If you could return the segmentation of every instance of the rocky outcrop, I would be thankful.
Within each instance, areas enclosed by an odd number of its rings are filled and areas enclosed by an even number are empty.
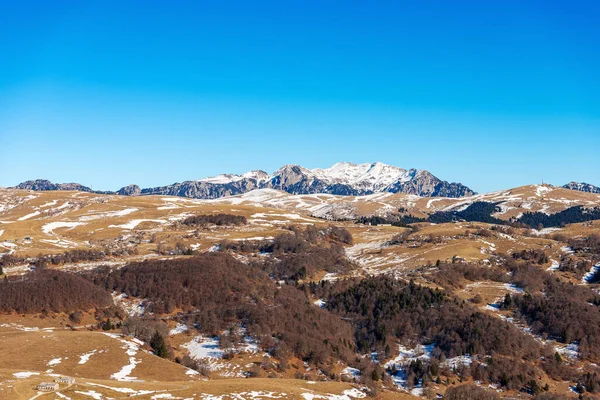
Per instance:
[[[142,189],[140,195],[166,195],[204,199],[211,199],[245,193],[258,188],[257,180],[247,178],[235,182],[223,183],[215,183],[199,181],[187,181],[166,186]]]
[[[421,171],[411,170],[413,172],[413,178],[406,182],[399,182],[388,187],[386,191],[397,193],[398,192],[428,197],[450,197],[455,198],[460,197],[471,196],[476,193],[469,188],[459,183],[450,183],[439,179],[427,171]]]
[[[563,188],[584,192],[591,193],[600,194],[600,187],[598,187],[594,185],[582,182],[571,182],[563,186]]]
[[[92,189],[77,183],[69,183],[55,184],[48,180],[38,179],[24,182],[16,186],[15,188],[19,189],[39,191],[51,191],[56,190],[75,191],[92,192]]]
[[[131,196],[137,196],[141,194],[141,189],[138,185],[132,184],[119,189],[117,192],[118,195]]]

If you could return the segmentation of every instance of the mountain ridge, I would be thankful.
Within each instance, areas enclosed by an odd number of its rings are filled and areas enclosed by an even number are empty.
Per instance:
[[[377,162],[357,164],[346,162],[339,162],[328,168],[309,169],[295,164],[286,164],[271,174],[261,170],[255,170],[240,174],[223,174],[192,181],[177,182],[170,185],[142,188],[136,185],[128,185],[115,192],[99,191],[95,193],[127,195],[167,195],[203,199],[212,199],[246,193],[254,189],[269,188],[281,190],[291,194],[307,194],[364,195],[387,192],[394,193],[405,193],[428,197],[462,197],[472,195],[476,193],[462,183],[443,181],[426,170],[406,169]],[[20,183],[14,188],[39,191],[48,190],[79,190],[89,192],[95,192],[86,186],[75,184],[55,184],[47,180],[33,180]]]
[[[568,189],[573,190],[590,193],[600,194],[600,187],[588,183],[582,182],[576,182],[572,181],[567,184],[566,184],[561,187]]]

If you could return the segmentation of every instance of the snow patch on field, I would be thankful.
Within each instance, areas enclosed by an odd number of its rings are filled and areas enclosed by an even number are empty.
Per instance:
[[[355,388],[351,388],[353,389],[348,389],[343,391],[340,395],[333,394],[329,394],[323,395],[312,393],[302,393],[301,395],[303,399],[308,400],[344,400],[361,399],[366,397],[366,394]]]
[[[90,213],[79,218],[79,221],[88,221],[107,218],[115,218],[125,216],[137,211],[137,208],[128,208],[125,209],[114,211],[103,212],[95,214]]]
[[[545,270],[551,272],[559,270],[560,266],[560,264],[559,262],[555,260],[551,260],[551,266]]]
[[[169,331],[169,335],[175,335],[183,333],[188,331],[188,326],[184,324],[178,323],[175,328],[174,328]]]
[[[58,202],[58,200],[54,199],[56,200],[53,200],[49,202],[42,204],[44,205],[39,206],[39,208],[43,208],[53,206],[57,204]]]
[[[224,352],[219,346],[219,342],[218,337],[208,338],[200,335],[197,336],[191,341],[182,345],[182,347],[187,349],[191,357],[197,359],[222,359]]]
[[[126,350],[126,353],[129,357],[129,363],[121,368],[121,370],[111,375],[111,379],[114,379],[120,381],[134,381],[138,378],[130,376],[132,372],[135,368],[142,360],[134,358],[139,350],[139,346],[137,343],[121,338],[119,335],[110,333],[102,333],[105,335],[118,340],[123,343],[122,348]]]
[[[542,197],[546,194],[552,191],[554,189],[546,186],[536,186],[536,194],[538,197]]]
[[[28,378],[32,376],[39,375],[41,374],[38,372],[22,371],[24,372],[19,372],[13,373],[13,375],[14,377],[22,379],[23,378]]]
[[[46,364],[49,366],[54,366],[60,364],[62,362],[62,358],[56,358],[51,360]]]
[[[163,224],[167,223],[168,222],[164,220],[154,219],[134,219],[124,224],[118,225],[109,225],[109,228],[117,228],[130,230],[134,229],[140,224],[144,222],[153,222]]]
[[[313,303],[318,306],[318,307],[323,308],[326,306],[326,302],[322,299],[317,299],[319,300],[315,300]]]
[[[561,230],[561,228],[549,227],[551,228],[546,228],[539,230],[535,230],[535,229],[531,231],[533,235],[540,236],[547,235]]]
[[[35,211],[35,212],[28,214],[19,218],[18,217],[18,221],[22,221],[27,220],[40,214],[40,211]]]
[[[409,363],[412,361],[421,360],[428,360],[431,358],[431,354],[435,346],[433,343],[428,345],[418,345],[412,349],[401,345],[398,346],[399,353],[395,358],[387,362],[385,365],[386,368],[391,367],[395,364],[398,368],[402,368],[404,364]]]
[[[57,221],[46,224],[42,227],[42,231],[46,234],[48,235],[52,235],[54,229],[63,228],[68,228],[72,229],[78,226],[83,225],[85,224],[81,222],[79,222]]]
[[[361,374],[359,369],[350,367],[347,367],[342,370],[342,374],[354,378],[358,379],[359,378]]]
[[[80,355],[80,362],[79,360],[78,364],[86,364],[89,360],[91,356],[97,353],[97,349],[95,349],[90,352]]]
[[[73,241],[68,240],[64,239],[41,239],[38,241],[45,243],[51,244],[57,247],[64,248],[78,247],[80,245],[79,244]]]
[[[126,393],[130,395],[131,396],[137,396],[146,395],[154,393],[158,392],[157,391],[145,390],[135,390],[130,388],[122,387],[113,387],[101,384],[87,382],[88,385],[100,387],[121,393]]]
[[[562,248],[561,246],[561,251],[566,254],[573,254],[574,252],[571,247],[567,246],[563,246]]]
[[[117,294],[117,292],[113,292],[111,295],[115,304],[119,306],[125,310],[129,316],[136,316],[143,315],[145,311],[144,302],[142,299],[130,299],[125,293]]]
[[[86,392],[80,391],[75,391],[75,393],[76,393],[91,397],[94,399],[98,400],[102,400],[103,397],[102,394],[92,390]]]
[[[600,263],[594,266],[586,273],[582,279],[582,283],[584,284],[589,283],[589,282],[592,278],[600,269]]]
[[[578,343],[574,342],[564,346],[566,345],[559,345],[555,346],[555,350],[560,354],[563,356],[565,356],[570,359],[574,360],[579,358],[579,347]]]
[[[510,283],[506,283],[503,285],[505,289],[512,293],[517,293],[521,294],[525,292],[524,291],[522,288],[520,288],[514,284]]]

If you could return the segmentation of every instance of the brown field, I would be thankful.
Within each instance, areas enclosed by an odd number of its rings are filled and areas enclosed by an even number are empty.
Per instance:
[[[489,224],[460,222],[439,224],[419,223],[404,243],[390,245],[388,241],[409,228],[355,224],[351,221],[333,222],[324,218],[347,218],[369,215],[385,215],[404,207],[411,215],[424,217],[432,212],[455,209],[475,201],[497,201],[502,209],[497,218],[507,219],[528,211],[558,212],[574,205],[600,205],[600,195],[536,185],[459,199],[425,198],[402,194],[380,194],[358,197],[323,195],[294,195],[272,190],[263,190],[216,200],[197,200],[164,196],[130,197],[72,192],[35,192],[0,189],[0,253],[34,257],[40,254],[56,254],[75,249],[126,249],[130,255],[107,258],[99,261],[60,265],[53,268],[79,270],[105,264],[119,266],[131,261],[155,257],[173,257],[167,253],[159,254],[159,246],[172,247],[179,243],[198,251],[206,251],[223,241],[271,238],[285,231],[285,226],[306,224],[343,226],[353,234],[354,244],[346,246],[346,255],[359,266],[351,275],[391,273],[399,277],[410,277],[425,285],[432,285],[428,278],[437,260],[448,261],[455,259],[484,263],[496,254],[507,254],[525,249],[543,249],[552,261],[542,268],[547,269],[563,256],[565,243],[553,240],[555,233],[573,237],[600,233],[600,222],[588,222],[540,232],[515,228],[510,235],[493,230]],[[184,366],[153,356],[143,344],[134,352],[127,345],[130,339],[115,337],[87,329],[98,322],[88,313],[76,330],[71,330],[68,315],[33,316],[0,315],[0,398],[28,399],[37,396],[35,384],[53,379],[52,373],[76,377],[76,384],[59,391],[70,399],[93,398],[92,391],[103,398],[148,397],[170,394],[174,398],[207,398],[211,395],[229,398],[260,398],[259,394],[270,392],[277,398],[303,398],[302,394],[318,396],[339,395],[353,387],[349,383],[296,380],[292,371],[281,374],[276,379],[260,378],[241,378],[253,363],[260,363],[264,353],[239,353],[230,361],[213,361],[222,368],[206,379],[189,373]],[[503,317],[502,313],[489,307],[514,289],[496,282],[467,282],[454,294],[469,302],[478,294],[483,300],[478,306],[491,315]],[[224,213],[246,216],[248,225],[233,227],[190,227],[177,223],[188,215]],[[176,355],[188,354],[182,345],[194,339],[194,333],[188,332],[169,337]],[[110,377],[131,363],[132,356],[136,362],[129,375],[133,381],[120,381]],[[30,269],[26,263],[4,268],[4,273],[10,276],[21,275]],[[376,398],[387,399],[413,397],[406,393],[384,390]],[[559,279],[581,284],[572,274],[552,271]],[[566,384],[549,380],[550,386],[565,394],[570,390]],[[309,280],[329,279],[323,270]],[[298,371],[306,372],[302,362],[296,359],[293,363]],[[41,394],[42,398],[63,398],[54,394]],[[434,386],[434,392],[444,393],[444,386]],[[19,372],[37,373],[26,377],[18,377]],[[86,362],[80,363],[83,354],[91,354]]]

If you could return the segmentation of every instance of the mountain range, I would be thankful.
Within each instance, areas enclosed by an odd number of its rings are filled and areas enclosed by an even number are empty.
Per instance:
[[[453,198],[469,196],[477,193],[461,183],[443,181],[426,170],[406,169],[377,162],[373,163],[354,164],[347,162],[339,162],[328,168],[307,169],[299,165],[285,165],[272,174],[259,170],[251,171],[240,175],[234,174],[225,174],[193,181],[186,181],[169,185],[150,188],[141,188],[136,185],[128,185],[115,192],[97,191],[77,183],[69,183],[57,184],[41,179],[23,182],[14,188],[39,191],[50,190],[74,190],[107,194],[115,194],[131,196],[148,195],[167,195],[201,199],[212,199],[246,193],[255,189],[270,188],[284,191],[291,194],[325,194],[358,196],[384,192],[413,194],[424,197],[449,197]],[[600,194],[600,188],[584,183],[571,182],[563,187],[569,189]]]
[[[136,185],[126,186],[113,193],[124,195],[169,195],[202,199],[211,199],[246,193],[254,189],[269,188],[280,190],[293,194],[314,194],[321,193],[339,195],[364,195],[382,192],[403,193],[434,197],[459,197],[472,195],[476,193],[461,183],[451,183],[441,180],[426,170],[406,169],[377,162],[373,163],[355,164],[340,161],[329,168],[308,169],[298,165],[285,165],[272,174],[259,170],[251,171],[240,175],[234,174],[225,174],[193,181],[186,181],[164,186],[143,189]],[[91,188],[76,183],[56,184],[46,180],[35,180],[21,183],[15,188],[31,190],[75,190],[93,192]]]

